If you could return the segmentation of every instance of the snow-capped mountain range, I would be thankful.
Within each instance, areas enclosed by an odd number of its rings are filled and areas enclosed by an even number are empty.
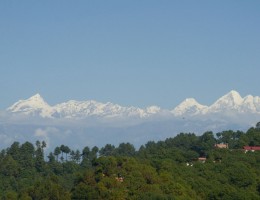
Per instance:
[[[8,108],[7,109],[7,113],[18,114],[22,114],[28,116],[34,116],[53,119],[57,118],[74,119],[82,119],[93,116],[105,118],[126,117],[147,118],[161,114],[168,114],[176,117],[183,116],[195,117],[196,116],[203,116],[211,114],[219,114],[223,115],[228,114],[260,114],[260,97],[249,95],[243,98],[242,98],[238,92],[233,90],[220,98],[210,106],[202,105],[193,98],[186,99],[172,110],[164,110],[157,106],[152,106],[144,109],[135,107],[126,107],[111,103],[101,103],[93,100],[87,101],[77,101],[73,100],[55,105],[51,106],[38,94],[35,95],[25,100],[20,100]]]
[[[242,98],[239,93],[233,90],[228,93],[217,100],[210,106],[200,104],[193,98],[186,99],[173,109],[162,109],[157,106],[153,106],[145,108],[127,107],[111,103],[102,103],[95,101],[77,101],[73,100],[55,105],[51,106],[38,94],[35,95],[25,100],[20,100],[2,112],[0,112],[0,147],[10,146],[13,141],[28,141],[45,140],[50,148],[64,144],[77,148],[82,148],[87,145],[92,146],[103,146],[108,143],[116,145],[122,142],[129,142],[137,146],[144,144],[148,141],[156,141],[175,136],[181,132],[192,132],[197,134],[201,134],[206,131],[210,131],[217,132],[225,130],[246,130],[260,121],[260,98],[249,95]]]
[[[93,100],[87,101],[79,101],[71,100],[67,102],[61,103],[54,106],[50,106],[40,95],[41,94],[37,94],[25,100],[20,100],[8,108],[7,107],[7,112],[15,114],[22,114],[30,116],[39,116],[45,118],[56,118],[77,119],[81,119],[92,116],[105,117],[121,117],[125,116],[129,117],[133,116],[137,116],[141,118],[149,116],[156,113],[160,112],[160,108],[156,106],[147,107],[146,109],[142,109],[134,107],[124,107],[117,104],[109,103],[111,102],[105,103],[101,103]]]
[[[188,115],[192,116],[202,114],[202,115],[218,113],[227,114],[260,114],[260,97],[256,96],[256,97],[249,95],[243,98],[240,95],[237,91],[232,90],[228,93],[220,98],[214,103],[210,106],[202,105],[198,103],[195,99],[191,98],[185,100],[172,111],[175,115]]]

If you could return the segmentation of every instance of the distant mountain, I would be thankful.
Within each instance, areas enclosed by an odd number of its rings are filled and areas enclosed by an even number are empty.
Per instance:
[[[101,103],[93,100],[87,101],[78,101],[72,100],[52,106],[45,102],[43,98],[38,94],[37,94],[26,100],[20,100],[8,108],[7,107],[7,112],[14,114],[23,114],[27,116],[47,118],[51,118],[53,119],[57,118],[74,119],[82,119],[93,116],[98,117],[112,118],[115,117],[135,117],[144,118],[149,116],[160,112],[162,110],[158,106],[154,106],[148,107],[144,109],[133,107],[124,107],[117,104],[109,103],[111,102],[105,103]]]
[[[184,115],[187,116],[191,116],[198,115],[203,113],[203,111],[207,110],[208,107],[200,104],[193,98],[189,98],[187,99],[186,99],[174,109],[173,108],[172,113],[176,116],[180,116]]]
[[[210,106],[202,105],[198,103],[195,99],[191,98],[187,99],[184,101],[174,109],[172,111],[173,114],[177,116],[191,116],[206,115],[219,114],[224,115],[229,114],[227,115],[234,114],[249,114],[247,115],[256,114],[260,114],[260,97],[256,96],[257,97],[250,96],[252,95],[247,96],[244,98],[241,97],[239,93],[233,90],[228,93],[220,98],[214,103]]]
[[[232,90],[232,91],[225,95],[220,98],[208,108],[208,112],[214,113],[219,112],[227,112],[234,111],[238,112],[240,111],[240,107],[243,103],[243,99],[238,92]],[[250,111],[248,110],[248,112],[252,112]]]
[[[44,100],[40,95],[41,94],[37,94],[33,96],[26,100],[19,100],[19,101],[15,103],[7,109],[8,112],[15,113],[23,114],[32,116],[36,116],[47,117],[51,118],[54,111],[53,107],[52,107],[47,103]]]
[[[158,141],[175,135],[181,132],[192,132],[198,134],[208,131],[218,132],[225,130],[246,130],[260,121],[260,97],[254,97],[250,95],[242,98],[238,92],[233,90],[218,99],[210,106],[200,104],[193,98],[186,99],[173,109],[168,111],[157,106],[153,106],[145,108],[140,108],[132,106],[128,107],[108,102],[103,103],[92,100],[84,101],[78,101],[72,100],[52,106],[47,103],[39,94],[37,94],[25,100],[20,100],[5,110],[0,112],[0,146],[9,145],[14,141],[26,141],[45,140],[50,147],[63,143],[73,147],[81,148],[85,145],[93,146],[95,145],[102,146],[108,143],[116,145],[121,142],[130,142],[138,146],[144,144],[150,140]]]
[[[117,104],[110,103],[110,102],[106,103],[102,103],[91,100],[92,101],[67,101],[69,102],[59,104],[53,107],[53,109],[55,112],[53,116],[57,116],[61,118],[74,119],[72,118],[79,119],[80,119],[91,116],[106,117],[110,118],[113,117],[139,117],[141,118],[146,117],[152,114],[154,114],[160,111],[159,107],[152,106],[154,107],[149,107],[146,109],[142,109],[134,107],[124,107]]]
[[[45,102],[43,98],[38,94],[37,94],[26,100],[20,100],[8,108],[7,111],[14,114],[17,113],[32,116],[39,116],[45,118],[55,118],[78,119],[82,119],[93,116],[102,118],[125,117],[134,117],[145,118],[168,111],[164,110],[157,106],[152,106],[144,109],[135,107],[124,107],[117,104],[109,103],[101,103],[93,100],[87,101],[75,101],[73,100],[52,106]],[[168,112],[173,114],[175,116],[192,116],[205,115],[217,113],[227,114],[233,113],[242,114],[260,114],[260,97],[254,97],[250,95],[242,98],[238,92],[233,90],[223,96],[210,106],[202,105],[197,102],[194,98],[189,98],[185,100],[172,110]]]

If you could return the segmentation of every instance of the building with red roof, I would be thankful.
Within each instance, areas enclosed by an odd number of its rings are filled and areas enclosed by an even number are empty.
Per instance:
[[[247,152],[248,151],[252,151],[252,152],[256,151],[260,151],[260,146],[244,146],[243,149]]]

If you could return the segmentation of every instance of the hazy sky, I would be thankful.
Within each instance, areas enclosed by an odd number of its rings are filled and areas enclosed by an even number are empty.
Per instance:
[[[260,0],[221,0],[217,1],[199,0],[160,0],[138,0],[118,1],[110,0],[84,1],[46,0],[42,1],[26,0],[21,1],[5,0],[0,2],[0,109],[4,109],[20,99],[25,99],[37,93],[41,94],[48,103],[52,105],[72,99],[79,100],[88,100],[92,99],[103,102],[111,102],[126,106],[130,105],[142,107],[157,105],[163,108],[172,108],[188,97],[193,97],[203,104],[210,105],[219,97],[233,89],[238,91],[243,96],[249,94],[260,96]]]

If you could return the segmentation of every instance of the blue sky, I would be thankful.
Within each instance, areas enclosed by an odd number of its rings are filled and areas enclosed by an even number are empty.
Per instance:
[[[238,91],[243,96],[249,94],[260,96],[260,72],[260,1],[256,0],[245,1],[241,0],[199,1],[187,0],[180,1],[168,0],[157,1],[149,0],[118,1],[112,0],[82,1],[47,1],[15,1],[0,1],[0,109],[4,109],[20,99],[25,99],[37,93],[41,94],[48,103],[52,105],[72,99],[79,100],[88,100],[92,99],[103,102],[111,102],[126,106],[132,105],[142,107],[157,105],[163,108],[173,108],[186,98],[193,97],[203,104],[210,105],[219,97],[233,89]]]

